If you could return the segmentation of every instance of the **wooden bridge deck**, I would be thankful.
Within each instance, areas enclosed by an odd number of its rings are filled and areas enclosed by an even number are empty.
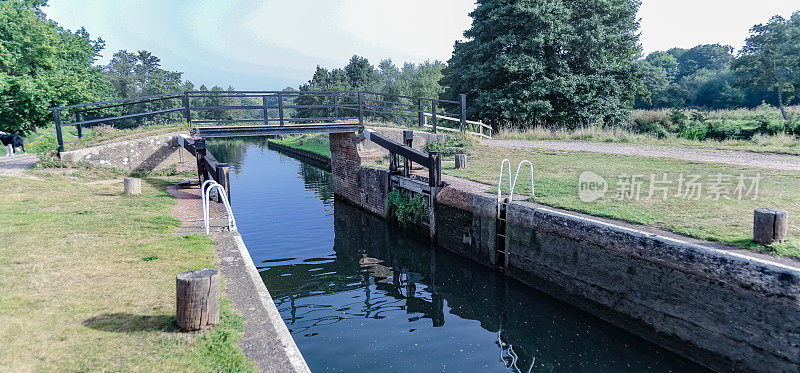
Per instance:
[[[193,132],[194,135],[205,138],[224,137],[234,137],[255,136],[278,135],[306,134],[317,133],[337,133],[358,132],[363,130],[363,126],[356,123],[315,123],[311,124],[297,124],[275,125],[228,126],[206,126],[196,128]]]

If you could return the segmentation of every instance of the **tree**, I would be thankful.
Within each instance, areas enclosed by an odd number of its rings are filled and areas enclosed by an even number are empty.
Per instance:
[[[349,79],[349,82],[352,87],[357,90],[374,90],[379,83],[380,77],[375,69],[366,58],[355,55],[351,57],[351,58],[347,66],[344,67],[344,70]]]
[[[739,80],[740,86],[746,87],[750,86],[762,88],[776,93],[779,108],[784,119],[788,121],[789,117],[785,109],[785,103],[791,100],[800,88],[800,11],[797,11],[787,20],[779,16],[775,16],[766,23],[754,25],[739,56],[732,64],[732,68]]]
[[[446,95],[454,99],[459,92],[467,94],[469,115],[479,117],[496,124],[505,123],[527,126],[537,123],[573,127],[580,124],[592,124],[599,121],[618,122],[628,115],[636,93],[641,87],[640,66],[635,59],[639,54],[636,12],[640,4],[639,0],[541,0],[479,0],[477,8],[470,14],[473,19],[471,28],[464,33],[468,41],[456,42],[453,54],[445,70],[443,82],[448,88]]]
[[[676,58],[679,66],[679,70],[677,76],[679,78],[693,74],[703,69],[711,71],[715,71],[728,70],[729,65],[733,58],[733,49],[731,46],[716,44],[705,44],[696,46],[679,54]]]
[[[0,130],[17,133],[27,133],[53,122],[49,107],[73,104],[81,102],[106,99],[111,92],[109,84],[105,82],[99,70],[91,65],[105,44],[101,38],[91,39],[85,28],[74,32],[62,28],[48,18],[40,9],[46,5],[46,0],[0,0]]]

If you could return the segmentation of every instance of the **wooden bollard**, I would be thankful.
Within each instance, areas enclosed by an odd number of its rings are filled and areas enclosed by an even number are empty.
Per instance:
[[[755,243],[762,245],[767,245],[776,242],[782,242],[785,238],[788,227],[788,216],[786,210],[780,210],[761,208],[754,211],[754,222],[753,235]]]
[[[219,271],[212,269],[197,269],[184,272],[176,276],[176,293],[177,323],[181,330],[185,332],[207,329],[219,324],[220,312],[220,286]]]
[[[124,186],[124,194],[137,195],[141,193],[141,179],[132,177],[125,177],[123,182]]]
[[[455,168],[457,169],[466,168],[466,163],[467,159],[466,158],[466,154],[456,154],[455,157]]]

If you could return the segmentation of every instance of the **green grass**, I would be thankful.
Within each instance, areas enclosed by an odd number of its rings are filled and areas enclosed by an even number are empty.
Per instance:
[[[494,139],[531,140],[576,141],[614,143],[637,145],[671,146],[720,149],[800,155],[800,139],[794,136],[782,134],[768,136],[764,135],[757,135],[748,140],[693,140],[676,137],[662,138],[647,134],[640,134],[615,128],[605,129],[591,127],[572,130],[558,129],[554,130],[539,128],[533,128],[525,130],[502,130],[494,136]]]
[[[444,173],[496,186],[500,161],[509,157],[515,170],[518,162],[526,158],[533,163],[535,172],[535,200],[546,205],[662,228],[690,236],[778,254],[800,257],[800,197],[800,173],[796,172],[682,161],[662,158],[653,158],[592,153],[537,150],[533,151],[501,149],[484,146],[478,146],[469,151],[468,169],[454,170],[452,157],[446,157],[442,167]],[[735,178],[742,174],[748,176],[761,175],[758,199],[705,199],[708,194],[703,194],[700,200],[689,200],[675,197],[677,178],[681,174],[702,174],[701,182],[717,174],[734,175],[732,191],[736,184]],[[761,207],[777,208],[789,211],[790,222],[787,242],[766,248],[757,246],[752,242],[752,228],[753,210]],[[617,175],[642,174],[641,197],[649,195],[650,174],[655,174],[658,181],[665,172],[674,183],[666,201],[659,198],[633,200],[629,199],[617,200]],[[591,171],[605,178],[610,185],[605,198],[592,202],[582,202],[578,193],[578,179],[582,171]],[[529,170],[522,168],[515,194],[530,194],[530,181]],[[503,180],[503,191],[507,190],[507,180]]]
[[[0,346],[0,365],[13,371],[255,371],[254,367],[237,347],[243,328],[243,318],[233,310],[230,302],[223,300],[220,325],[206,333],[186,334],[177,332],[175,321],[175,275],[189,269],[214,267],[218,259],[214,251],[214,242],[204,236],[175,237],[174,233],[180,222],[170,214],[175,200],[164,190],[172,181],[159,178],[143,179],[141,196],[126,196],[121,193],[121,183],[106,184],[90,182],[119,178],[116,172],[83,168],[74,173],[65,174],[53,169],[28,171],[39,180],[24,178],[0,178],[0,187],[5,191],[4,203],[0,205],[0,234],[4,241],[4,249],[0,251]]]
[[[314,135],[299,135],[285,136],[282,138],[271,139],[270,141],[286,146],[307,151],[330,158],[331,156],[329,138],[327,134],[318,134]]]
[[[147,125],[126,129],[117,129],[105,125],[101,126],[87,127],[82,130],[82,137],[78,139],[76,127],[62,127],[62,134],[65,150],[71,150],[90,147],[121,138],[132,139],[155,135],[188,130],[186,124],[159,124],[155,125]],[[27,153],[49,153],[58,149],[57,134],[54,126],[41,128],[23,138]],[[0,147],[0,156],[4,156],[6,152],[4,147]]]

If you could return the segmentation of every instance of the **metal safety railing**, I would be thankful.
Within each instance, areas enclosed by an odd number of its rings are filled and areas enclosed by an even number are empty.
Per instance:
[[[237,230],[234,215],[229,201],[226,194],[223,186],[213,180],[206,180],[201,186],[201,198],[203,205],[203,215],[205,234],[209,236],[210,226],[210,204],[209,197],[212,190],[216,190],[216,192],[220,194],[221,198],[220,198],[226,210],[228,219],[228,227],[231,232],[235,232]]]
[[[78,139],[82,137],[84,126],[107,124],[124,127],[136,127],[142,125],[144,118],[154,117],[164,123],[185,122],[189,125],[223,126],[237,123],[246,124],[250,127],[280,127],[301,124],[311,124],[352,123],[363,127],[365,120],[393,121],[409,123],[411,127],[430,128],[435,134],[439,130],[467,133],[482,137],[491,137],[491,127],[480,122],[467,120],[465,94],[458,95],[458,101],[362,91],[188,91],[56,107],[52,108],[60,152],[64,150],[64,137],[61,127],[70,126],[76,127]]]
[[[502,190],[501,186],[503,173],[503,166],[507,164],[509,189],[508,202],[513,201],[513,196],[515,188],[517,184],[519,173],[522,165],[527,163],[530,167],[531,181],[531,201],[535,197],[534,180],[534,171],[532,163],[528,160],[524,160],[519,163],[512,183],[511,174],[511,163],[509,159],[503,159],[501,162],[497,188],[497,196],[498,200],[502,199]]]

